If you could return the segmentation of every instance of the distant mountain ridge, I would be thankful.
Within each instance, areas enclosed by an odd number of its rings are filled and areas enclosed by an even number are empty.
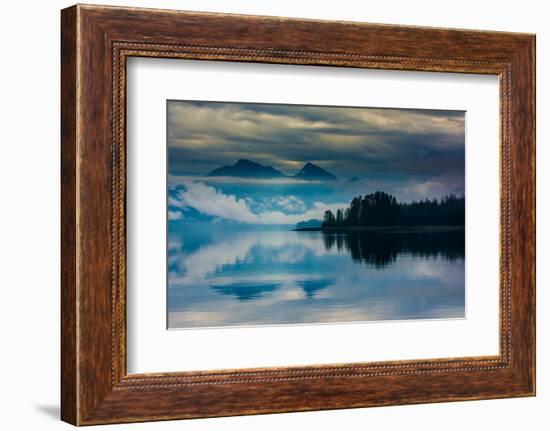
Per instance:
[[[229,177],[252,178],[263,179],[286,178],[293,178],[306,181],[339,181],[337,177],[324,169],[310,162],[306,163],[298,173],[293,176],[287,176],[280,171],[270,166],[265,166],[253,161],[245,159],[240,159],[233,165],[228,165],[213,170],[206,175],[208,177]]]
[[[338,181],[337,177],[324,169],[312,163],[308,162],[303,167],[293,178],[307,180],[332,181]]]
[[[318,219],[308,219],[310,220],[298,222],[296,225],[296,229],[319,228],[322,226],[322,221]]]
[[[265,179],[286,177],[283,173],[270,166],[264,166],[258,163],[245,159],[241,159],[231,166],[225,166],[215,169],[206,175],[211,177],[215,176],[217,177],[221,176],[249,178],[260,178]]]

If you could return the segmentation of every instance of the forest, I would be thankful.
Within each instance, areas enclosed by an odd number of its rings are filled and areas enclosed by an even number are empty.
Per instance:
[[[406,203],[397,202],[396,197],[384,192],[378,191],[367,195],[354,197],[347,208],[337,210],[335,215],[331,210],[325,211],[322,223],[322,228],[342,227],[393,226],[465,226],[465,196],[448,195],[440,199],[428,199]]]

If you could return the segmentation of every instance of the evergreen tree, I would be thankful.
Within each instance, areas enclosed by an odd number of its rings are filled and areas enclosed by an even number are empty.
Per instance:
[[[339,226],[343,226],[344,222],[344,215],[342,209],[338,209],[336,213],[336,225]]]
[[[322,225],[324,227],[330,227],[335,225],[335,219],[334,215],[331,210],[326,210],[324,214]]]
[[[453,194],[444,197],[440,200],[434,199],[426,199],[419,201],[413,201],[409,203],[398,203],[395,197],[385,192],[378,191],[367,195],[354,197],[347,208],[336,210],[336,216],[329,210],[325,211],[322,224],[323,227],[345,226],[463,226],[465,222],[465,196],[458,197]]]

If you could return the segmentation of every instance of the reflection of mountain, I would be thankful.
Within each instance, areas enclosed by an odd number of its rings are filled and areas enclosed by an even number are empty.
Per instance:
[[[256,283],[250,282],[244,282],[240,283],[236,283],[223,285],[214,285],[210,286],[212,289],[225,295],[231,295],[235,297],[240,301],[247,301],[257,299],[265,293],[273,292],[283,287],[283,283],[269,282],[260,282]],[[315,297],[315,293],[330,286],[334,283],[334,279],[326,279],[312,280],[304,279],[302,280],[296,280],[295,284],[304,291],[307,299],[311,299]]]
[[[215,169],[206,175],[209,177],[229,177],[252,178],[263,179],[284,178],[293,178],[306,181],[338,181],[337,177],[324,169],[310,162],[306,163],[298,173],[293,176],[287,176],[278,170],[270,166],[265,166],[250,160],[241,159],[231,166],[225,166]]]
[[[316,181],[338,181],[337,177],[320,167],[309,162],[303,166],[303,167],[293,178],[309,181],[313,180]]]
[[[228,229],[220,231],[216,226],[206,224],[200,229],[189,229],[179,225],[171,230],[169,238],[168,306],[170,327],[238,326],[264,324],[337,322],[454,317],[464,317],[464,247],[463,232],[398,234],[387,231],[375,233],[305,231],[299,232],[285,230],[257,231]]]
[[[280,178],[286,175],[270,166],[265,166],[249,160],[241,159],[231,166],[224,166],[216,169],[207,174],[207,176],[214,177],[231,177],[254,178],[266,179],[273,178]]]
[[[297,281],[297,283],[302,289],[306,293],[308,300],[314,297],[316,292],[323,289],[329,287],[335,281],[331,279],[321,279],[319,280],[305,280]]]
[[[438,232],[401,232],[343,231],[322,231],[323,240],[326,251],[335,248],[339,251],[346,250],[354,261],[371,265],[377,268],[383,268],[395,262],[398,255],[409,254],[416,257],[429,258],[441,257],[448,260],[464,259],[465,252],[464,231]]]
[[[264,292],[271,292],[281,287],[281,283],[236,283],[232,284],[228,284],[221,286],[209,286],[213,289],[225,295],[232,295],[241,301],[246,301],[259,298]]]

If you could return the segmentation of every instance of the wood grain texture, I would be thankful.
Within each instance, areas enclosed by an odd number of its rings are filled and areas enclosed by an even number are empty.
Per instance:
[[[534,35],[350,23],[93,6],[76,6],[62,11],[62,419],[76,425],[326,409],[534,395],[535,387],[535,202],[534,84],[535,42]],[[126,58],[135,56],[370,68],[494,74],[500,76],[501,132],[501,303],[500,354],[495,357],[445,358],[428,360],[258,369],[126,375],[125,322],[126,274],[125,248]]]

